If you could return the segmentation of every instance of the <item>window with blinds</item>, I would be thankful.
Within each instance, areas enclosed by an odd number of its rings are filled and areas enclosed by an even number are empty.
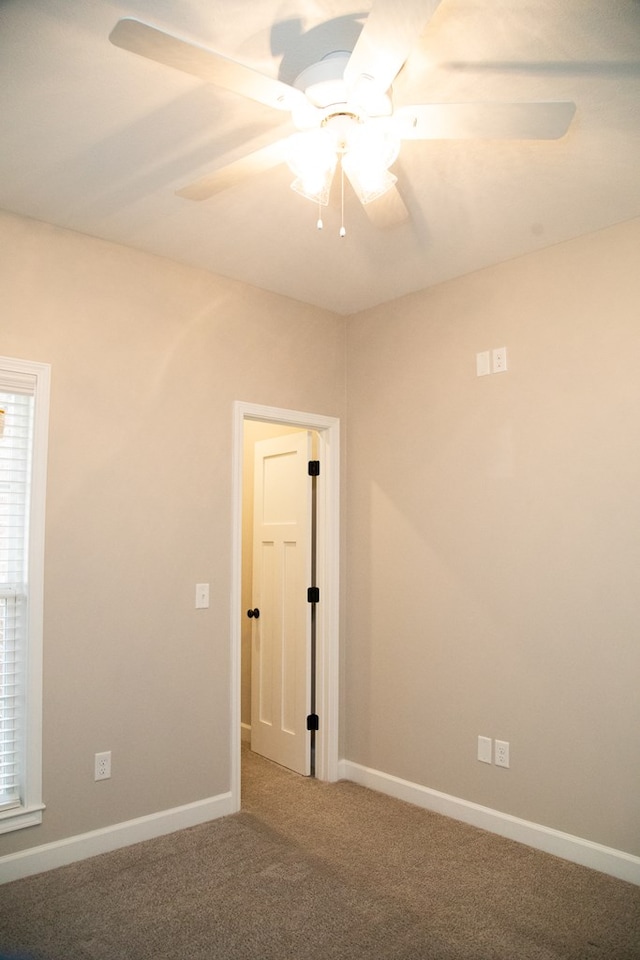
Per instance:
[[[0,832],[41,822],[41,666],[43,535],[44,525],[44,465],[46,454],[46,417],[48,402],[48,366],[0,358]]]
[[[33,394],[0,391],[0,809],[20,804],[21,756],[24,733],[20,719],[24,712],[25,694],[25,650],[27,638],[28,524],[30,500],[31,454],[33,439]]]

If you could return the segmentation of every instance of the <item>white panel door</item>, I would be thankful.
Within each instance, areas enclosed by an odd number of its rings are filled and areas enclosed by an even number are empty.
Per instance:
[[[254,751],[305,776],[310,774],[310,735],[306,728],[311,692],[311,606],[307,600],[307,589],[311,585],[311,480],[308,474],[308,462],[311,456],[311,432],[301,431],[288,435],[255,443],[254,481],[253,609],[260,611],[252,620],[252,681],[251,746]]]

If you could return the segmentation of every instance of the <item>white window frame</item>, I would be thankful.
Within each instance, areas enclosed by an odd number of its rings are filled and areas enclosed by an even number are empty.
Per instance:
[[[50,364],[0,357],[0,389],[10,391],[12,377],[28,376],[35,377],[31,488],[29,520],[27,618],[25,704],[23,719],[21,756],[22,766],[20,805],[0,812],[0,834],[42,823],[42,710],[43,688],[42,681],[45,512],[50,385]]]

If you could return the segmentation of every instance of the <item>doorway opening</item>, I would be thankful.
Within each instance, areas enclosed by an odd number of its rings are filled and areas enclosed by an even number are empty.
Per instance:
[[[233,560],[231,602],[231,792],[233,809],[241,809],[241,741],[248,733],[246,716],[248,683],[246,657],[243,671],[243,634],[248,612],[243,604],[243,572],[249,565],[246,529],[243,538],[243,495],[245,491],[245,461],[256,438],[289,434],[309,430],[316,439],[313,457],[320,463],[320,474],[314,481],[315,517],[315,559],[314,584],[319,592],[319,601],[313,604],[315,625],[315,665],[314,688],[315,712],[318,717],[314,754],[315,774],[318,779],[334,781],[338,774],[339,579],[339,424],[337,419],[309,413],[262,406],[239,401],[234,404],[233,458]],[[243,688],[245,713],[243,726]]]

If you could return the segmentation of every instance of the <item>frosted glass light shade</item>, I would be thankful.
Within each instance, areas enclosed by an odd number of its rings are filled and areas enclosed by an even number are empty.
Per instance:
[[[316,202],[326,205],[329,199],[329,193],[337,161],[337,156],[334,138],[323,129],[306,132],[289,137],[287,163],[297,179],[291,184],[292,189],[303,196]]]
[[[363,168],[371,167],[388,169],[395,161],[399,153],[401,140],[394,134],[385,120],[379,121],[372,121],[357,128],[355,135],[350,138],[347,153],[352,158],[351,162]]]
[[[350,164],[348,154],[343,160],[344,171],[361,203],[364,205],[380,197],[395,185],[397,177],[389,171],[384,169],[376,169],[369,167],[362,170],[356,165]]]
[[[392,188],[397,181],[397,177],[387,169],[395,160],[399,152],[400,140],[391,133],[387,127],[376,124],[363,126],[353,139],[343,158],[343,169],[362,204],[366,204],[376,199]]]
[[[361,203],[366,204],[386,193],[398,180],[388,169],[397,157],[401,141],[390,131],[388,124],[375,121],[367,124],[355,122],[353,117],[341,114],[331,118],[332,123],[318,129],[297,134],[289,138],[287,162],[297,179],[291,184],[293,190],[305,197],[323,205],[327,205],[338,156],[341,156],[343,168]]]
[[[300,195],[308,199],[325,206],[328,205],[331,185],[333,176],[333,169],[322,183],[315,181],[311,183],[300,178],[296,178],[291,184],[291,189]]]

